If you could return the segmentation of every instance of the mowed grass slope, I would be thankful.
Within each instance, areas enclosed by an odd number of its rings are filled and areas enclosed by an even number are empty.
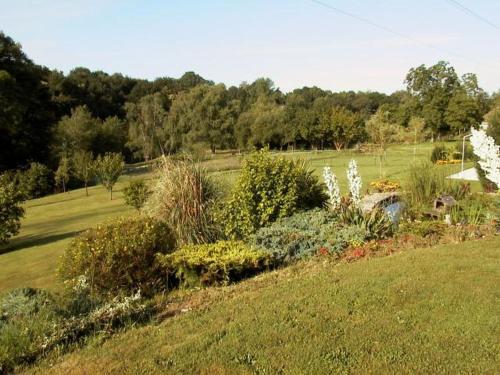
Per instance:
[[[95,341],[84,348],[59,358],[45,361],[29,372],[40,374],[242,374],[253,373],[276,374],[391,373],[467,373],[500,374],[500,293],[498,287],[500,280],[500,238],[404,252],[392,256],[336,265],[320,259],[302,263],[243,282],[238,285],[196,292],[208,300],[204,308],[187,312],[158,324],[130,329],[103,342]]]
[[[128,183],[129,179],[138,177],[122,176],[114,189],[114,199],[110,201],[108,192],[101,186],[95,186],[89,189],[90,196],[86,198],[84,189],[75,190],[68,193],[57,194],[26,202],[26,215],[22,222],[21,232],[6,246],[0,248],[0,294],[10,289],[20,287],[42,287],[55,288],[57,260],[71,240],[76,234],[109,218],[134,213],[123,203],[122,190]],[[379,177],[378,156],[348,150],[339,152],[331,151],[275,153],[286,157],[304,159],[317,176],[321,176],[323,167],[330,166],[337,175],[343,194],[347,194],[346,168],[352,158],[357,160],[364,185],[363,190],[367,189],[370,182]],[[389,148],[384,163],[384,172],[386,178],[404,182],[410,163],[429,159],[431,144],[417,145],[415,155],[413,146],[399,145]],[[242,156],[225,153],[216,155],[203,163],[209,173],[225,185],[233,183],[238,175]],[[459,170],[460,166],[445,167],[452,172]]]

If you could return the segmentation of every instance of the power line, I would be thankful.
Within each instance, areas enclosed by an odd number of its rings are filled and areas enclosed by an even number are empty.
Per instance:
[[[408,35],[397,31],[393,29],[372,21],[366,18],[362,17],[329,4],[319,0],[310,0],[313,2],[324,7],[349,17],[365,23],[382,30],[402,38],[424,46],[428,48],[460,58],[476,64],[485,66],[481,62],[459,54],[455,52],[429,43],[423,42]],[[493,67],[488,67],[489,69],[493,69]]]
[[[475,12],[469,8],[465,6],[459,2],[455,0],[445,0],[449,3],[460,9],[466,13],[470,14],[470,15],[479,20],[500,31],[500,27],[495,24],[484,17]]]

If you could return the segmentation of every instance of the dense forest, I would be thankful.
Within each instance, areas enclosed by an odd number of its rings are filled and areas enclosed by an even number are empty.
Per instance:
[[[407,89],[389,95],[377,92],[334,92],[316,87],[299,88],[284,94],[267,77],[230,87],[212,82],[192,72],[187,72],[179,78],[161,77],[152,81],[78,67],[67,74],[38,65],[28,58],[19,44],[0,32],[0,171],[26,168],[33,162],[41,163],[54,170],[65,160],[72,160],[86,153],[94,157],[109,152],[122,153],[128,162],[152,159],[163,153],[170,154],[182,151],[197,152],[204,150],[248,149],[266,146],[275,149],[347,148],[366,141],[380,144],[401,141],[411,142],[459,135],[482,121],[485,115],[497,123],[500,116],[500,95],[487,93],[479,87],[477,77],[470,73],[461,76],[446,62],[441,61],[432,66],[411,68],[404,80]]]

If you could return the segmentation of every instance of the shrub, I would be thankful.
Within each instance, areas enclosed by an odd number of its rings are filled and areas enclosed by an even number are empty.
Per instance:
[[[139,211],[143,206],[147,200],[151,192],[144,179],[139,179],[137,180],[132,180],[129,184],[124,190],[123,195],[124,193],[124,199],[126,204],[133,207]]]
[[[278,220],[267,227],[260,228],[255,234],[251,235],[249,239],[250,243],[258,247],[271,254],[276,263],[288,263],[298,259],[305,258],[317,254],[320,250],[330,253],[335,253],[341,251],[352,243],[364,242],[366,234],[363,229],[356,227],[341,227],[337,220],[336,214],[325,210],[316,209],[305,212],[301,212],[289,217]]]
[[[173,230],[180,244],[209,242],[217,239],[219,231],[214,223],[212,212],[218,193],[215,185],[202,168],[187,159],[174,161],[163,157],[160,162],[157,172],[156,180],[152,187],[152,192],[144,207],[144,211],[152,217],[166,222]]]
[[[132,292],[138,289],[147,294],[166,287],[163,277],[164,275],[155,258],[155,253],[167,253],[175,249],[175,236],[166,224],[150,218],[137,217],[119,219],[115,221],[86,231],[74,239],[63,255],[59,269],[62,279],[66,281],[75,279],[82,275],[86,276],[95,292],[99,294],[104,294],[112,292]]]
[[[158,256],[159,261],[168,273],[176,276],[182,285],[187,287],[204,286],[215,284],[224,284],[251,276],[261,271],[269,266],[271,262],[271,257],[263,251],[252,248],[240,241],[220,241],[213,244],[193,245],[185,245],[178,250],[170,254],[162,255]]]
[[[433,164],[437,163],[437,161],[442,160],[447,160],[448,158],[448,151],[446,147],[444,145],[440,144],[436,144],[433,148],[432,150],[430,159]]]
[[[29,169],[21,173],[20,180],[20,187],[24,193],[27,199],[31,199],[40,197],[44,196],[48,194],[52,191],[53,185],[53,176],[52,172],[49,168],[44,165],[40,163],[35,162],[31,163]]]
[[[323,185],[302,162],[271,157],[266,151],[260,151],[252,154],[244,160],[240,175],[230,197],[217,215],[224,228],[225,234],[231,238],[243,238],[253,233],[258,229],[271,223],[278,219],[291,215],[300,210],[324,206],[328,200]]]
[[[8,239],[18,233],[21,225],[20,220],[24,214],[24,210],[21,206],[22,195],[16,187],[14,183],[10,181],[7,177],[2,175],[0,178],[0,245],[7,243]]]

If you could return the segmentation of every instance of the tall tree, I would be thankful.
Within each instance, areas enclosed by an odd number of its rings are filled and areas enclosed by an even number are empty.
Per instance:
[[[343,107],[339,107],[337,106],[332,109],[326,120],[330,135],[334,145],[337,150],[350,146],[353,143],[362,139],[364,131],[363,123],[360,117],[356,114]]]
[[[34,64],[23,52],[20,45],[14,42],[11,38],[0,32],[0,170],[22,166],[32,161],[46,162],[48,158],[51,135],[51,126],[55,118],[55,113],[50,94],[46,84],[45,70]]]
[[[126,107],[127,115],[127,120],[129,124],[128,145],[134,152],[136,156],[142,157],[146,160],[152,159],[164,152],[163,148],[162,129],[164,125],[170,105],[170,101],[167,95],[163,93],[156,93],[142,97],[137,104],[133,103],[127,103]]]

